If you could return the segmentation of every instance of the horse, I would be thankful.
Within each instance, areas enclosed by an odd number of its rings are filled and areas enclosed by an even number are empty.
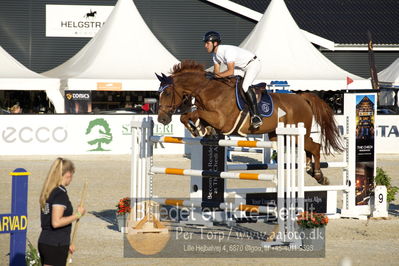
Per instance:
[[[240,135],[253,134],[268,134],[271,141],[277,141],[277,136],[275,130],[279,122],[287,124],[296,124],[303,121],[306,130],[305,141],[306,163],[306,170],[319,184],[328,185],[329,181],[320,169],[320,151],[322,147],[326,154],[331,154],[332,150],[342,153],[343,149],[333,112],[330,106],[316,95],[312,93],[269,93],[273,101],[273,112],[271,116],[262,118],[263,124],[256,129],[251,126],[249,115],[240,123],[238,123],[241,112],[236,104],[235,91],[236,78],[209,78],[209,72],[205,71],[204,66],[193,61],[187,60],[174,65],[169,76],[156,74],[160,82],[159,95],[159,101],[158,122],[166,125],[171,122],[171,117],[178,109],[187,109],[187,106],[191,106],[192,98],[195,98],[194,108],[189,108],[189,112],[181,115],[181,121],[194,136],[202,135],[221,134],[229,135],[234,134]],[[321,138],[321,144],[316,142],[310,137],[313,118],[319,126]]]
[[[92,17],[94,18],[96,16],[97,12],[98,11],[92,11],[90,8],[90,12],[86,13],[87,14],[83,17],[87,18]]]

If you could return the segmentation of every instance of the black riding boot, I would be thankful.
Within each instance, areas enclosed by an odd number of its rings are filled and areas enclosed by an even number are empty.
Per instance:
[[[253,128],[257,128],[263,124],[261,117],[259,115],[257,105],[256,95],[252,88],[250,87],[246,93],[245,93],[251,116],[251,123],[253,127]]]

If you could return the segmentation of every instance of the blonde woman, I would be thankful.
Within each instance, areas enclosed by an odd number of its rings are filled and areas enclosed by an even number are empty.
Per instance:
[[[72,223],[85,214],[85,209],[80,206],[74,214],[73,208],[68,196],[66,188],[71,182],[75,171],[74,164],[69,160],[61,158],[57,158],[52,165],[50,169],[47,177],[44,183],[40,197],[41,219],[41,224],[42,230],[38,242],[38,247],[41,258],[42,265],[52,265],[57,266],[66,264],[67,257],[69,252],[73,253],[74,248],[70,243],[70,239]]]

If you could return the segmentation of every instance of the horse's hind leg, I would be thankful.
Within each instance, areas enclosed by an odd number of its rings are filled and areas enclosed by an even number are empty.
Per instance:
[[[321,146],[320,144],[313,141],[312,138],[308,137],[306,138],[305,139],[305,150],[307,153],[307,165],[308,163],[308,153],[310,153],[313,155],[314,161],[313,171],[311,169],[313,168],[310,168],[310,172],[313,172],[313,176],[311,173],[310,173],[316,180],[319,184],[325,185],[329,185],[329,181],[327,177],[324,176],[320,168],[320,152]],[[311,165],[311,156],[310,158],[310,167]],[[307,169],[308,171],[308,166]]]
[[[312,162],[312,153],[308,151],[306,151],[306,172],[313,177],[314,177],[314,170]]]

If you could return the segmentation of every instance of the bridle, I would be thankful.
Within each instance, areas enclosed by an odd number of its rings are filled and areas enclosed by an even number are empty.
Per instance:
[[[180,96],[176,90],[174,89],[173,78],[171,77],[166,77],[163,73],[161,78],[161,80],[157,74],[158,77],[161,81],[161,85],[158,91],[159,93],[159,98],[165,92],[167,88],[172,88],[170,89],[172,96],[171,94],[171,99],[169,104],[165,105],[164,103],[161,108],[167,111],[163,111],[170,115],[175,114],[178,109],[182,106],[191,101],[191,95],[184,94]],[[181,98],[181,102],[177,104],[178,98]],[[162,83],[167,83],[163,85],[162,84]]]
[[[162,105],[163,109],[164,109],[168,110],[165,112],[169,114],[174,114],[179,106],[181,105],[181,103],[179,104],[175,103],[178,101],[176,99],[178,95],[176,91],[173,87],[173,84],[167,84],[165,85],[160,87],[159,92],[160,92],[159,96],[161,99],[162,94],[165,93],[165,90],[170,87],[173,88],[170,90],[172,95],[171,97],[170,104],[165,105],[165,104]]]

